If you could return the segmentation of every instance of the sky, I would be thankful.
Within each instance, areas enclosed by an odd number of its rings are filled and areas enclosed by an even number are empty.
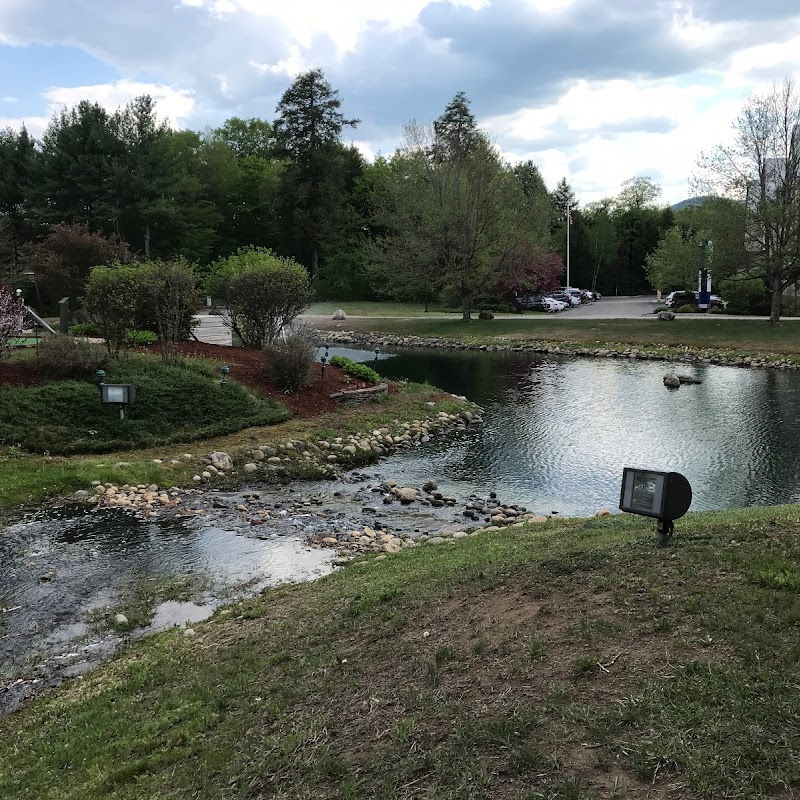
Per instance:
[[[368,157],[391,154],[401,141],[403,126],[411,120],[426,124],[438,117],[456,92],[465,91],[476,117],[509,162],[531,159],[540,169],[550,189],[565,176],[582,204],[618,194],[623,180],[647,175],[663,187],[662,202],[673,203],[692,195],[690,183],[700,153],[730,139],[732,123],[751,93],[762,93],[788,76],[800,77],[800,0],[404,0],[0,0],[0,128],[25,126],[38,138],[54,112],[87,98],[113,110],[145,92],[156,98],[158,112],[176,127],[200,130],[218,125],[231,116],[274,118],[277,101],[299,72],[319,67],[340,95],[344,114],[362,121],[343,135]]]

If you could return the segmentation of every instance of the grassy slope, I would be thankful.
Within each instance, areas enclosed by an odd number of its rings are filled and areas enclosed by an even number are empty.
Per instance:
[[[108,454],[65,458],[27,454],[12,446],[0,450],[0,511],[24,504],[90,487],[93,480],[116,485],[150,483],[166,486],[186,484],[198,470],[198,460],[182,460],[183,453],[197,457],[218,450],[233,453],[244,448],[282,443],[288,439],[307,438],[326,438],[368,431],[397,419],[424,418],[434,411],[455,411],[463,405],[429,387],[407,384],[399,391],[383,398],[381,402],[343,410],[311,419],[290,420],[276,425],[251,427],[236,433],[196,442]],[[426,405],[434,399],[436,403],[435,410]],[[181,460],[178,465],[169,462],[177,457]],[[163,460],[161,464],[152,463],[154,459]]]
[[[651,522],[633,517],[570,521],[405,552],[386,560],[355,564],[317,583],[283,588],[217,616],[189,639],[176,630],[139,643],[111,663],[0,723],[0,797],[7,798],[335,798],[397,798],[790,797],[800,790],[800,508],[782,507],[689,516],[679,522],[674,548],[656,550]]]
[[[496,319],[492,321],[435,319],[407,320],[389,319],[349,320],[342,325],[351,330],[366,330],[426,337],[448,337],[470,342],[492,344],[534,340],[556,342],[580,342],[592,347],[608,343],[621,343],[647,346],[711,348],[750,353],[800,354],[800,325],[792,322],[771,326],[762,320],[716,319],[687,319],[666,323],[654,319],[634,320],[583,320],[528,318],[518,320]]]

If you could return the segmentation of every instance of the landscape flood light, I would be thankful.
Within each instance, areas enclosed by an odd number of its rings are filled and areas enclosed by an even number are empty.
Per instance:
[[[658,546],[663,547],[669,543],[674,529],[674,520],[683,516],[689,509],[692,499],[692,490],[688,480],[682,475],[676,472],[665,472],[625,467],[623,471],[619,508],[625,512],[657,518]]]
[[[119,415],[121,420],[125,420],[125,409],[134,403],[136,398],[136,387],[131,384],[108,384],[104,382],[105,372],[101,377],[99,373],[103,371],[98,371],[98,375],[101,381],[99,385],[100,395],[102,404],[117,405],[119,408]]]

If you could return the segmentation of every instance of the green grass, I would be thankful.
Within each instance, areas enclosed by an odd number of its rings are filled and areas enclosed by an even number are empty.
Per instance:
[[[501,319],[465,322],[459,319],[415,319],[411,320],[391,319],[354,320],[348,327],[354,330],[365,330],[409,336],[442,337],[479,344],[512,344],[530,341],[577,343],[582,346],[597,347],[609,344],[637,345],[647,348],[707,348],[752,354],[765,353],[784,355],[800,355],[800,326],[795,322],[780,323],[771,327],[766,321],[729,319],[720,315],[719,319],[688,320],[666,323],[654,319],[580,320],[541,318],[515,320]]]
[[[137,643],[115,660],[0,722],[0,798],[189,798],[572,798],[665,796],[758,798],[794,796],[800,788],[800,591],[759,579],[761,572],[796,570],[800,561],[800,507],[785,507],[688,515],[680,521],[672,548],[657,549],[652,523],[637,517],[565,520],[434,547],[412,549],[382,561],[367,560],[314,583],[278,589],[199,626],[191,641],[172,631]]]
[[[164,445],[147,449],[119,451],[111,454],[61,457],[28,453],[15,446],[0,447],[0,512],[49,498],[67,495],[81,489],[91,489],[92,480],[117,485],[156,484],[165,488],[185,484],[199,471],[198,458],[218,449],[235,455],[245,449],[265,445],[276,445],[291,439],[327,439],[370,431],[384,425],[393,425],[395,420],[421,419],[439,411],[455,413],[463,409],[463,403],[430,387],[411,383],[400,383],[398,391],[382,397],[375,402],[308,419],[292,419],[274,425],[247,427],[234,433],[177,445]],[[301,476],[302,461],[295,467],[287,467],[287,476]],[[228,481],[232,486],[238,478],[234,475]],[[191,460],[183,459],[184,452],[193,456]],[[428,406],[428,402],[436,402],[435,409]]]
[[[167,365],[150,355],[136,355],[121,363],[112,363],[106,371],[108,383],[130,383],[136,386],[136,402],[127,409],[125,419],[120,420],[117,406],[100,404],[96,381],[59,381],[26,388],[7,388],[0,391],[0,442],[33,452],[57,454],[101,453],[189,441],[232,432],[245,427],[275,423],[289,417],[289,411],[275,400],[259,396],[231,380],[223,387],[214,369],[198,360],[183,360],[174,365]]]
[[[314,316],[325,316],[330,317],[338,309],[344,310],[348,316],[371,317],[425,317],[426,313],[433,314],[451,313],[461,315],[461,310],[430,305],[429,312],[425,312],[423,303],[399,303],[372,301],[325,301],[312,304],[306,314]]]

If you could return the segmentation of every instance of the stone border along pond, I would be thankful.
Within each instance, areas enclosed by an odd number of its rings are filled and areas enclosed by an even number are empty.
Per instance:
[[[431,338],[367,332],[318,330],[314,334],[317,342],[332,345],[375,345],[401,347],[481,351],[488,352],[528,352],[558,355],[672,361],[729,366],[779,369],[800,371],[800,361],[793,361],[784,356],[745,356],[713,348],[695,350],[687,346],[659,346],[659,350],[650,350],[619,343],[608,343],[603,347],[587,347],[578,342],[549,342],[533,341],[510,344],[476,344],[445,338]]]

